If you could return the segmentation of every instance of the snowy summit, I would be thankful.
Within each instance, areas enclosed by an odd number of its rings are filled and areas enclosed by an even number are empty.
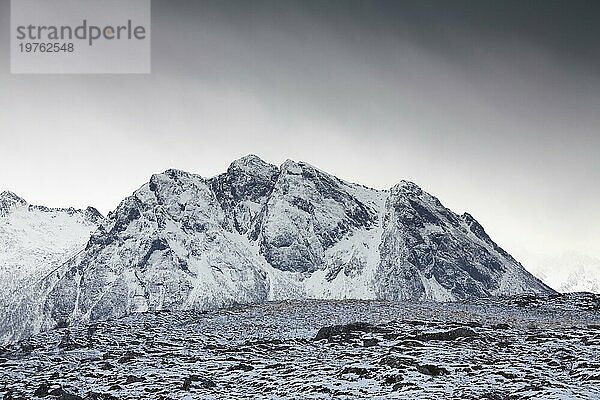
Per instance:
[[[360,299],[449,301],[502,295],[550,294],[555,292],[533,276],[487,235],[483,227],[469,214],[457,215],[414,183],[403,181],[389,190],[381,191],[343,181],[304,162],[287,161],[279,168],[251,155],[232,163],[225,173],[209,179],[179,170],[170,170],[154,175],[104,219],[89,209],[84,211],[27,206],[25,201],[9,193],[3,193],[0,211],[0,240],[24,249],[31,245],[39,256],[31,264],[35,271],[26,272],[14,283],[27,289],[9,291],[15,294],[3,300],[7,311],[0,321],[0,338],[6,342],[55,327],[155,310],[203,310],[242,304],[287,299]],[[1,265],[18,269],[20,252],[14,252]],[[51,238],[59,240],[60,244],[38,245]],[[29,243],[35,231],[41,236]]]

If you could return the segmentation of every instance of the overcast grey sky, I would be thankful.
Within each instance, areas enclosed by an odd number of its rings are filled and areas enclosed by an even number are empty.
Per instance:
[[[344,179],[386,189],[403,179],[413,180],[457,212],[469,211],[480,220],[492,237],[510,252],[550,254],[574,251],[600,258],[600,13],[599,1],[278,1],[154,1],[152,11],[152,75],[38,75],[9,75],[9,0],[0,0],[0,190],[10,189],[33,203],[55,206],[96,206],[105,214],[155,173],[174,167],[210,176],[224,171],[231,160],[252,152],[277,165],[288,158],[307,161]]]

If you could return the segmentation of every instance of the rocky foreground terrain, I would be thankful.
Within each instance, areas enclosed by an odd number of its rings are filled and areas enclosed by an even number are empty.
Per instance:
[[[445,303],[333,300],[272,302],[209,312],[188,311],[139,313],[120,319],[55,329],[0,349],[0,395],[7,399],[53,398],[68,399],[296,399],[300,398],[331,399],[595,399],[600,398],[600,295],[572,294],[543,297],[526,296]]]

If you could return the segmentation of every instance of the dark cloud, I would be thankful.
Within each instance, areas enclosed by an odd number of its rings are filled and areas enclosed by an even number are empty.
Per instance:
[[[330,34],[336,34],[358,44],[368,44],[370,40],[388,36],[410,41],[416,44],[456,59],[468,59],[469,47],[468,39],[492,45],[496,42],[515,41],[528,42],[555,54],[557,58],[590,67],[597,67],[600,60],[600,47],[596,44],[600,33],[600,3],[596,1],[524,0],[485,0],[475,1],[415,0],[411,1],[383,0],[368,1],[360,0],[312,0],[282,1],[254,0],[220,1],[177,1],[155,2],[155,20],[158,24],[166,14],[181,20],[192,20],[199,24],[206,22],[228,23],[233,29],[250,34],[254,31],[273,28],[273,34],[279,31],[295,31],[301,34],[310,33],[309,29],[319,25],[328,28]],[[457,37],[467,41],[452,41]]]
[[[174,166],[207,175],[224,170],[231,159],[252,151],[277,164],[287,158],[303,159],[348,179],[385,189],[402,179],[413,179],[458,211],[469,210],[481,219],[492,235],[511,250],[520,245],[541,253],[573,249],[598,256],[600,213],[596,203],[600,196],[600,47],[600,1],[475,1],[257,0],[165,1],[152,2],[153,73],[148,76],[22,76],[9,75],[6,30],[0,41],[0,135],[0,167],[7,171],[22,166],[2,183],[18,192],[30,190],[33,201],[59,206],[73,198],[82,205],[93,202],[106,212],[151,173]],[[0,24],[8,26],[8,0],[0,0]],[[42,164],[51,178],[38,178]]]

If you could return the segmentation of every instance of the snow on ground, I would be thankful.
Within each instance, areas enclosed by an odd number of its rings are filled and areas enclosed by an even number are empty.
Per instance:
[[[29,398],[48,395],[72,399],[137,399],[141,398],[200,399],[484,399],[596,399],[600,397],[600,315],[600,297],[591,295],[546,297],[525,296],[452,303],[359,301],[288,301],[241,307],[205,313],[189,311],[143,313],[116,320],[53,330],[0,350],[0,394],[12,398]]]

